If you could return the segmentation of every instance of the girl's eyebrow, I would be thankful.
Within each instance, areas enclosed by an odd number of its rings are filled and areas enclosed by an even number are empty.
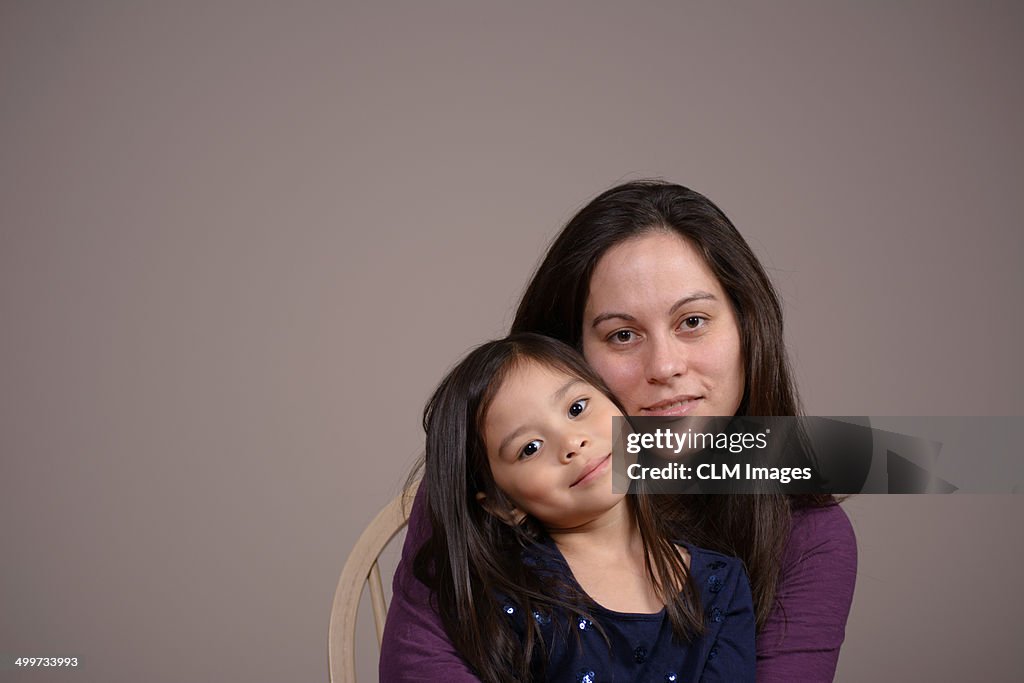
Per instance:
[[[507,448],[512,441],[517,438],[523,433],[527,431],[527,425],[522,425],[504,438],[500,444],[498,451],[499,455],[504,454]]]
[[[669,309],[668,315],[672,315],[680,308],[696,301],[705,300],[717,301],[717,297],[709,292],[703,291],[697,291],[676,301]],[[596,316],[591,324],[592,328],[596,328],[600,323],[610,319],[619,319],[629,322],[636,322],[636,318],[630,314],[618,312],[607,312]]]
[[[551,395],[551,402],[554,404],[560,403],[565,397],[568,392],[577,384],[585,384],[580,378],[571,378]],[[521,425],[502,440],[498,450],[499,454],[505,453],[509,444],[523,433],[529,431],[529,425]]]
[[[569,391],[577,384],[583,384],[582,380],[578,378],[571,378],[552,394],[552,402],[557,403],[561,402]]]

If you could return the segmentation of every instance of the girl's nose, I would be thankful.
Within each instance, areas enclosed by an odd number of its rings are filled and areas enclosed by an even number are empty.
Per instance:
[[[582,436],[570,437],[566,446],[562,451],[562,462],[567,463],[580,454],[580,453],[589,443],[587,438]]]

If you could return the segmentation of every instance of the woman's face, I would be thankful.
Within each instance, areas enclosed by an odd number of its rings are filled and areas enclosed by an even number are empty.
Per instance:
[[[609,249],[597,264],[590,281],[589,296],[584,313],[582,335],[584,356],[632,416],[734,416],[743,395],[745,378],[738,325],[730,301],[701,256],[689,242],[674,232],[658,231],[632,238]]]

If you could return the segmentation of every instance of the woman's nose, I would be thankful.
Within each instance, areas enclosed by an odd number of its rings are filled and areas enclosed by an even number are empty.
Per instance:
[[[658,384],[663,384],[676,377],[682,376],[686,371],[687,367],[682,349],[670,339],[655,337],[648,342],[645,372],[649,383]]]

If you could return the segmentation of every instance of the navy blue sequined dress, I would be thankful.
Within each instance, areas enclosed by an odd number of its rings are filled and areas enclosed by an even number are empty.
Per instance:
[[[672,627],[664,609],[657,614],[633,614],[617,612],[598,606],[592,608],[591,616],[599,622],[610,642],[610,647],[593,622],[577,614],[557,618],[536,612],[529,616],[539,624],[549,651],[544,680],[577,683],[641,682],[668,683],[725,681],[736,683],[755,680],[755,620],[749,583],[738,559],[682,543],[691,554],[690,572],[698,588],[705,617],[705,631],[701,636],[686,644],[673,643]],[[529,562],[541,564],[543,571],[561,572],[565,580],[582,593],[561,553],[549,540]],[[503,609],[516,624],[521,634],[524,615],[516,605],[506,602]],[[566,635],[566,619],[580,638]]]

